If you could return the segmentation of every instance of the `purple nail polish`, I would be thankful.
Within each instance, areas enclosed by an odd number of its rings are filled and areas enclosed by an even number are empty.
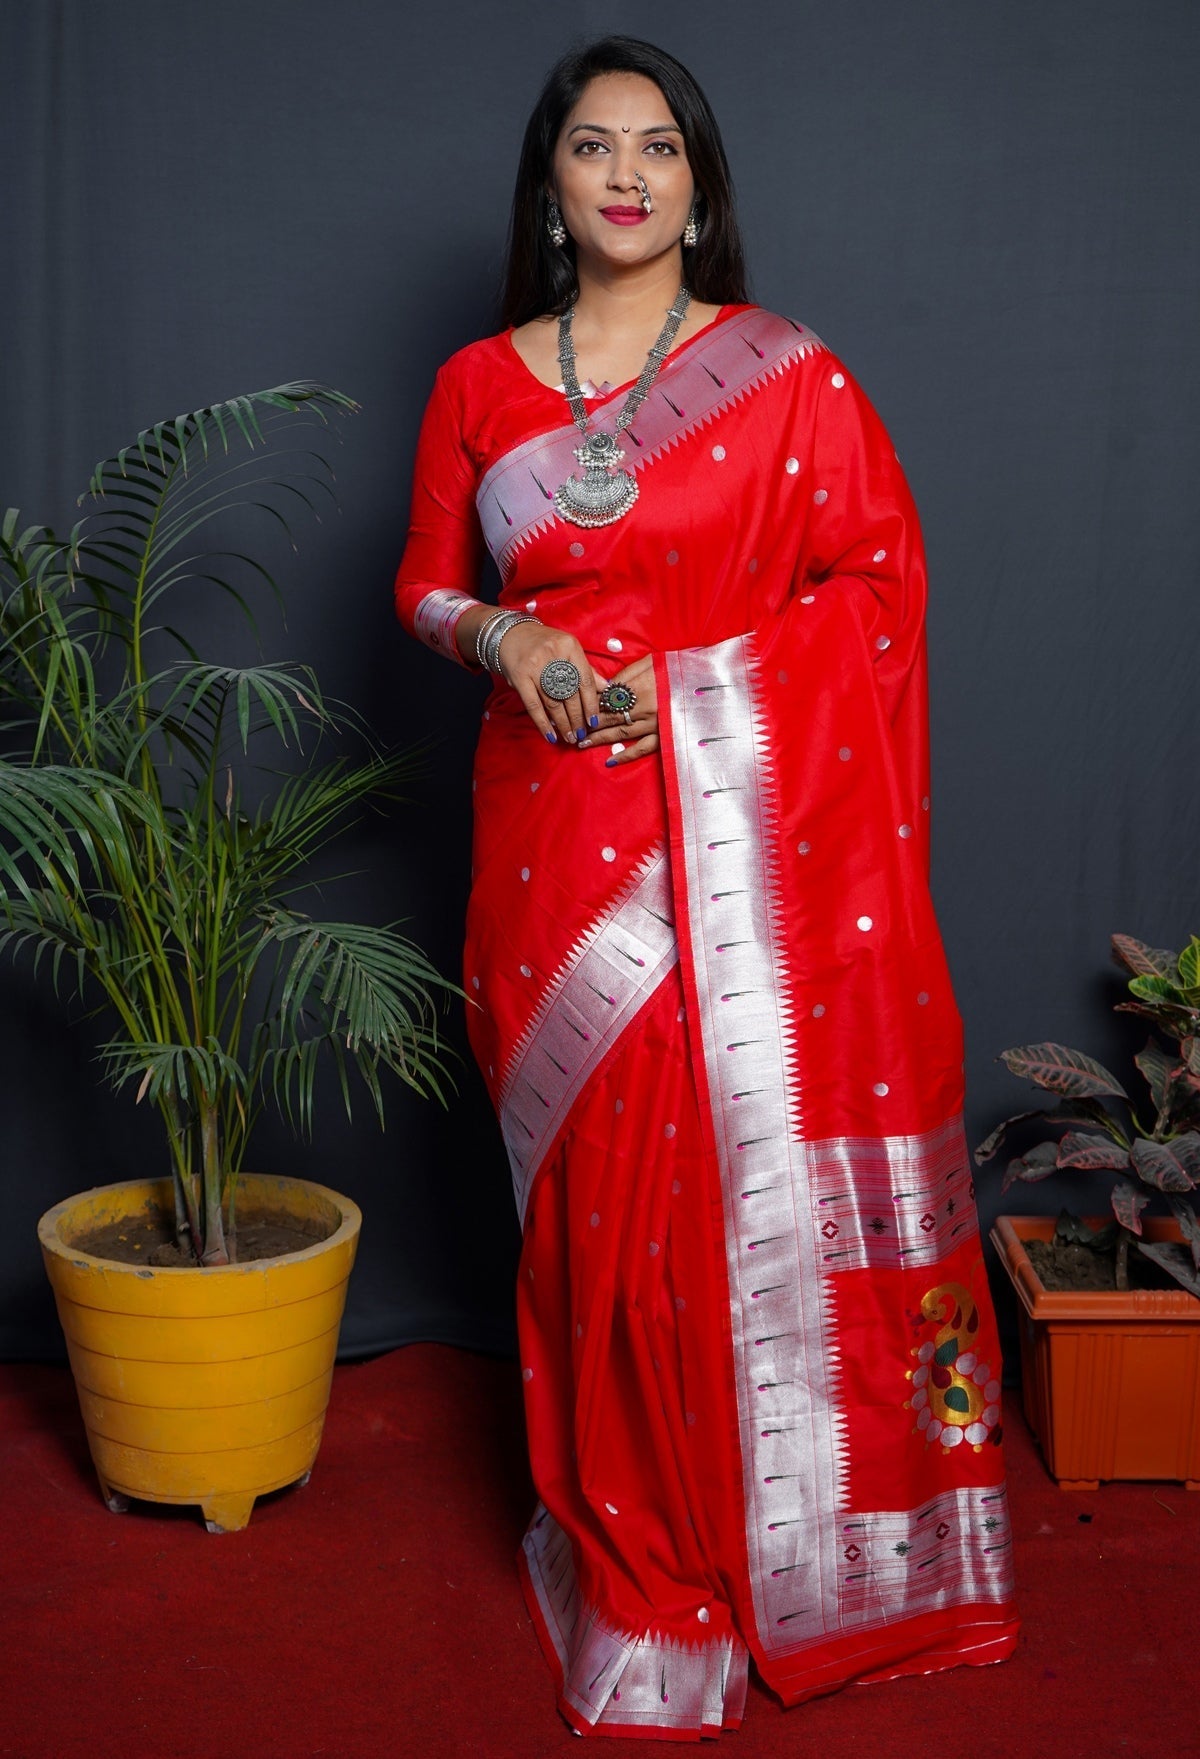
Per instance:
[[[617,758],[613,757],[606,760],[605,767],[612,767],[616,766],[618,762]]]
[[[557,733],[552,729],[547,732],[545,736],[548,742],[557,743]]]
[[[581,728],[576,731],[575,736],[577,742],[581,743],[588,736],[587,729]]]
[[[599,715],[592,715],[589,719],[589,724],[593,729],[597,729],[599,725]]]

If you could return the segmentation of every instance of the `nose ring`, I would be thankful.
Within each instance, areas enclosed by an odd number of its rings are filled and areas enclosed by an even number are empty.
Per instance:
[[[635,176],[641,190],[641,205],[648,216],[652,211],[652,204],[650,192],[646,183],[640,172],[636,172]]]

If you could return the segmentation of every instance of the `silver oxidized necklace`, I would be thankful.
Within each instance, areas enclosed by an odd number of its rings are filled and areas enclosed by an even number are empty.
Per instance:
[[[571,330],[574,302],[559,317],[559,356],[563,385],[575,424],[584,436],[584,443],[573,452],[584,474],[571,476],[555,491],[554,504],[561,517],[581,527],[594,528],[613,523],[626,515],[638,497],[639,487],[633,473],[618,468],[626,456],[616,440],[629,426],[651,386],[687,312],[691,296],[686,286],[681,285],[656,343],[650,348],[645,365],[615,420],[615,433],[588,432],[589,417],[577,378]]]

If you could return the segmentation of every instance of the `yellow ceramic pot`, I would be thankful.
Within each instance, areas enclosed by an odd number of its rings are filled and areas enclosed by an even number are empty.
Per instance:
[[[108,1507],[122,1510],[130,1497],[179,1504],[199,1504],[211,1532],[246,1527],[257,1496],[308,1477],[319,1447],[348,1280],[362,1224],[358,1206],[332,1190],[301,1180],[243,1174],[239,1186],[238,1213],[266,1210],[302,1221],[321,1220],[335,1228],[328,1238],[304,1250],[275,1258],[217,1268],[154,1268],[93,1257],[72,1244],[95,1227],[173,1206],[169,1181],[137,1181],[97,1188],[51,1208],[39,1222],[39,1236],[67,1345],[93,1460]]]

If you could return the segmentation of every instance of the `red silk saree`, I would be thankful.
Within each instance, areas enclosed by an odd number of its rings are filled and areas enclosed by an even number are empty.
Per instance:
[[[486,544],[501,571],[501,601],[575,633],[602,676],[654,654],[662,755],[607,769],[607,748],[572,751],[546,743],[502,681],[487,700],[476,759],[474,868],[465,957],[471,1041],[499,1116],[524,1229],[517,1311],[532,1469],[540,1499],[520,1554],[525,1592],[569,1722],[581,1732],[695,1740],[741,1721],[749,1660],[786,1704],[859,1681],[1004,1659],[1017,1641],[1000,1431],[1000,1361],[962,1132],[962,1029],[930,901],[923,562],[917,517],[888,437],[846,369],[803,325],[748,307],[729,307],[669,357],[624,442],[641,494],[628,518],[594,531],[564,523],[551,502],[579,443],[562,395],[536,382],[504,334],[460,352],[440,371],[420,439],[409,544],[396,583],[397,610],[408,628],[445,653]],[[623,386],[594,399],[595,422],[621,408]]]

